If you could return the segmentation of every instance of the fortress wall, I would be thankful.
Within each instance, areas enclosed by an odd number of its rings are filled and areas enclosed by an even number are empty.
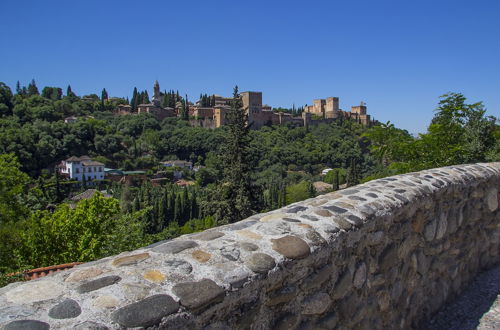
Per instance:
[[[30,282],[12,284],[0,290],[0,324],[11,330],[21,325],[49,325],[53,328],[88,329],[91,325],[106,328],[152,326],[168,329],[326,329],[340,328],[377,329],[417,328],[420,320],[430,315],[463,288],[482,269],[500,262],[500,211],[499,206],[500,162],[447,167],[381,179],[304,201],[264,214],[259,214],[237,223],[190,235],[82,265]]]

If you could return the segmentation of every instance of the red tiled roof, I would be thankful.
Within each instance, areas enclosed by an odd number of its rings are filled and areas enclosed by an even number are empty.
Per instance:
[[[46,275],[65,270],[70,269],[77,265],[82,264],[81,262],[74,262],[72,263],[71,263],[56,265],[28,270],[23,272],[25,280],[30,280],[35,279],[46,276]],[[7,274],[10,275],[17,275],[21,273],[13,273],[11,274]]]

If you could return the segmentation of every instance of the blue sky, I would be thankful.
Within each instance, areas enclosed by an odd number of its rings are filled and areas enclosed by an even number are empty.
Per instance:
[[[162,89],[177,89],[194,100],[201,93],[230,95],[235,84],[242,90],[263,91],[264,102],[273,106],[311,105],[313,98],[340,97],[341,108],[346,110],[362,101],[367,103],[369,113],[382,122],[389,121],[412,132],[424,132],[432,116],[440,95],[452,91],[464,93],[470,102],[483,101],[490,115],[500,116],[500,0],[341,1],[217,1],[111,1],[24,1],[2,0],[0,15],[1,44],[0,53],[0,80],[14,88],[17,80],[26,85],[34,77],[39,88],[45,86],[66,87],[69,83],[77,94],[99,93],[104,86],[112,96],[130,96],[134,87],[151,91],[154,80],[158,79]]]

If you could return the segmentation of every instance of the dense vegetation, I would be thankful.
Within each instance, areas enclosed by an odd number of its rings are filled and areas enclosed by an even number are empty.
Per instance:
[[[274,209],[315,195],[312,181],[325,180],[336,190],[343,184],[351,185],[374,178],[392,174],[458,163],[500,160],[499,127],[493,118],[484,116],[484,109],[480,103],[469,105],[461,94],[451,94],[443,97],[427,133],[416,138],[388,123],[367,129],[352,121],[346,120],[307,128],[287,126],[265,127],[257,131],[248,129],[236,88],[227,126],[214,130],[192,127],[183,118],[168,118],[160,122],[148,114],[119,116],[112,113],[118,104],[127,103],[126,99],[110,98],[104,88],[99,98],[96,94],[78,97],[68,85],[64,96],[61,88],[45,87],[40,94],[33,80],[27,88],[18,85],[14,94],[6,84],[0,83],[0,240],[0,273],[66,262],[91,260],[220,224],[236,221],[254,213]],[[79,184],[60,178],[53,170],[57,163],[73,155],[88,155],[112,168],[128,170],[144,170],[150,175],[162,175],[170,179],[173,175],[159,165],[160,161],[177,159],[188,160],[203,167],[197,172],[184,170],[185,179],[195,181],[195,185],[180,188],[169,180],[161,185],[153,185],[148,180],[132,185],[100,182],[99,187],[114,197],[105,199],[100,193],[71,207],[67,199],[86,188]],[[183,98],[171,89],[164,106],[180,106],[184,115],[188,107],[187,96]],[[147,92],[134,90],[131,101],[133,107],[149,100]],[[76,122],[64,123],[64,117],[77,116]],[[202,94],[202,102],[208,105],[214,100]],[[334,168],[324,177],[319,175],[325,167]]]

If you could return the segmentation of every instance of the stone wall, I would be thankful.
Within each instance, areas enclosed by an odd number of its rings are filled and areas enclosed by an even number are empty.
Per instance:
[[[78,266],[73,269],[28,282],[12,284],[0,289],[0,323],[6,329],[49,328],[97,329],[152,326],[170,329],[327,329],[340,328],[377,329],[416,328],[421,320],[429,316],[464,287],[479,271],[500,261],[500,211],[499,207],[500,163],[447,167],[381,179],[297,203],[269,213],[255,215],[238,223],[187,236]]]

